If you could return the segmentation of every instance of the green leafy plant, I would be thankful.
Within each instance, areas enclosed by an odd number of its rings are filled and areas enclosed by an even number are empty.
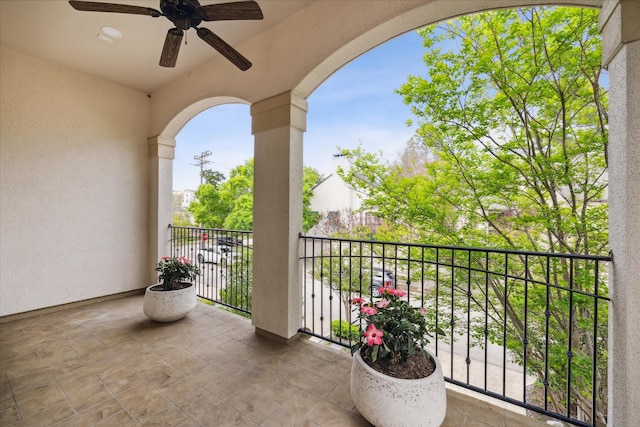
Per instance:
[[[407,295],[404,291],[389,287],[383,287],[380,292],[381,296],[379,300],[367,303],[360,297],[353,298],[354,311],[358,311],[358,318],[364,321],[367,326],[365,331],[361,334],[358,342],[351,347],[352,354],[360,349],[364,358],[375,362],[379,359],[387,359],[391,364],[406,363],[410,355],[420,354],[425,360],[429,358],[425,348],[432,336],[427,329],[427,320],[425,316],[425,309],[411,306],[409,301],[401,299]]]
[[[350,340],[358,340],[360,335],[360,329],[359,325],[355,324],[351,324],[347,321],[334,320],[331,324],[331,328],[333,335],[342,338]]]
[[[160,272],[159,279],[162,286],[162,290],[174,290],[181,289],[180,283],[193,281],[201,273],[198,267],[191,263],[191,260],[181,256],[179,257],[175,257],[163,256],[155,268],[156,271]]]

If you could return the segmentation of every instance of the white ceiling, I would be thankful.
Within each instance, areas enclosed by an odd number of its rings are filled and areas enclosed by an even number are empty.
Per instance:
[[[164,17],[153,18],[149,16],[117,13],[83,12],[73,9],[66,0],[0,0],[0,45],[11,49],[148,93],[152,92],[220,54],[198,37],[194,29],[186,31],[175,68],[161,68],[158,64],[166,33],[174,25]],[[312,1],[272,0],[257,0],[263,12],[264,20],[204,22],[199,26],[208,28],[242,53],[242,43],[309,5]],[[119,3],[152,8],[160,11],[160,0],[92,0],[104,3]],[[110,43],[98,39],[102,26],[112,26],[124,35]],[[200,0],[201,5],[222,3],[230,0]],[[246,58],[255,63],[250,56]]]

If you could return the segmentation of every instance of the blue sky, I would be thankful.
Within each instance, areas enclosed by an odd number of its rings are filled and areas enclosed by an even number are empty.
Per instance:
[[[422,60],[424,50],[421,39],[414,30],[381,45],[357,58],[336,72],[318,87],[308,99],[307,131],[304,135],[304,165],[313,167],[326,176],[334,170],[333,154],[337,152],[337,147],[354,148],[361,144],[368,151],[382,151],[387,160],[395,159],[415,130],[406,126],[406,121],[412,118],[409,107],[404,104],[401,96],[394,93],[407,79],[408,74],[424,75],[426,68]],[[177,136],[173,186],[174,190],[196,189],[200,182],[199,169],[191,164],[195,163],[194,156],[208,150],[213,153],[206,168],[221,171],[227,178],[230,170],[253,156],[253,137],[250,132],[249,105],[231,104],[212,108],[201,113],[186,124]]]

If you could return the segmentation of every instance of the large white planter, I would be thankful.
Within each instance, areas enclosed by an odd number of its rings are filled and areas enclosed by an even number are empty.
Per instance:
[[[388,376],[374,370],[363,361],[358,350],[353,357],[350,381],[350,387],[352,399],[360,414],[377,427],[407,427],[440,426],[446,416],[446,391],[444,379],[440,363],[437,358],[430,354],[436,365],[436,369],[432,375],[421,379],[399,379]]]
[[[146,288],[144,299],[143,308],[144,314],[148,317],[159,322],[170,322],[181,319],[187,315],[197,304],[197,299],[196,288],[192,282],[189,287],[180,290],[162,291],[152,290],[153,285]]]

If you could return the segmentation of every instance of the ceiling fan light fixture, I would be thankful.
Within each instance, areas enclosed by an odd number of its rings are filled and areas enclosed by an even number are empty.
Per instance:
[[[99,33],[97,36],[97,38],[101,40],[109,43],[113,43],[113,39],[112,39],[104,34],[103,33]]]
[[[101,29],[102,33],[107,36],[111,38],[120,38],[122,37],[122,33],[117,29],[109,26],[102,26]]]

